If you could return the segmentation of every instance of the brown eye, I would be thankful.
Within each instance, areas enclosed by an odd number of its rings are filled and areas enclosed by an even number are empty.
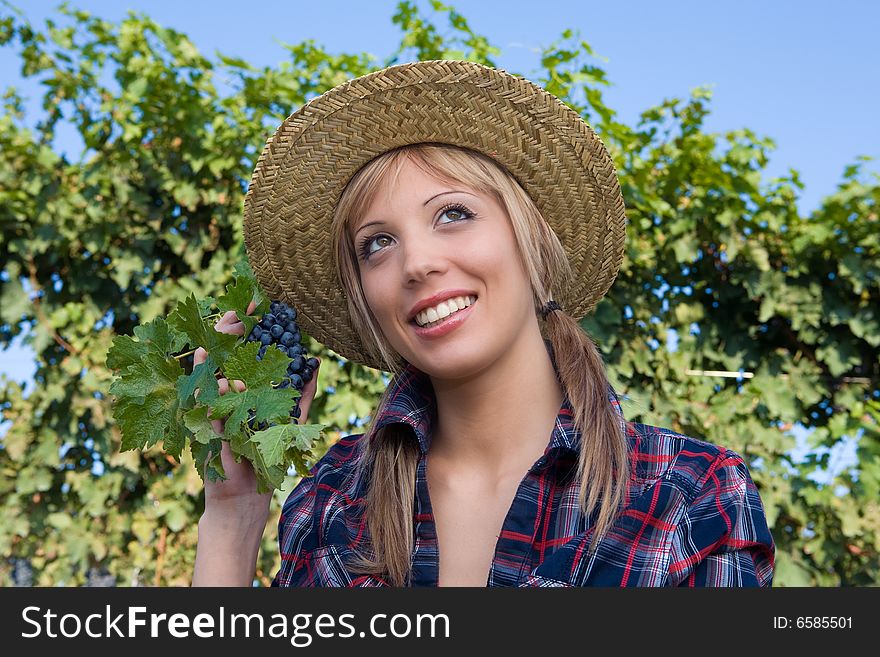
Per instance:
[[[466,207],[457,203],[444,207],[440,212],[440,218],[446,217],[450,220],[449,223],[459,221],[473,217],[475,215]]]

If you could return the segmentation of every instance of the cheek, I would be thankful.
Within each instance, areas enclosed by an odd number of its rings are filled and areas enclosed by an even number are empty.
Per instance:
[[[378,272],[374,271],[361,276],[361,284],[367,304],[379,323],[384,327],[387,318],[392,311],[394,300],[394,293],[390,282]]]
[[[516,284],[517,286],[527,278],[518,257],[518,253],[512,240],[487,240],[466,246],[461,252],[472,271],[496,282],[508,285]]]

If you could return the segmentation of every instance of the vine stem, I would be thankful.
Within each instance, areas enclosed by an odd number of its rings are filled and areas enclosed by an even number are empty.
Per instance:
[[[196,349],[191,349],[193,350],[174,356],[172,357],[176,359],[181,359],[186,357],[194,353]]]

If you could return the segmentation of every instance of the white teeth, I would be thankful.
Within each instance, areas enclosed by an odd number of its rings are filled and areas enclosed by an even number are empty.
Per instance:
[[[457,297],[448,299],[434,307],[425,310],[417,314],[416,321],[420,326],[435,322],[444,318],[457,311],[465,308],[475,303],[476,297],[472,295],[465,297]]]

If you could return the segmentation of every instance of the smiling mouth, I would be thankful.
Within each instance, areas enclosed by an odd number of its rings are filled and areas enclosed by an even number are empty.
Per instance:
[[[468,306],[465,308],[457,310],[442,318],[432,322],[423,325],[419,325],[414,319],[413,323],[420,328],[431,328],[440,325],[454,317],[459,313],[472,306]]]
[[[422,323],[418,320],[425,321],[433,313],[436,317],[436,312],[428,310],[429,314],[424,311],[417,314],[409,323],[417,328],[426,329],[440,325],[468,308],[472,307],[476,302],[478,297],[475,294],[460,298],[464,299],[460,301],[454,301],[460,297],[451,298],[451,302],[446,305],[456,309],[448,314],[435,320]],[[456,307],[462,303],[467,303],[462,307]],[[450,309],[446,308],[447,312]]]

